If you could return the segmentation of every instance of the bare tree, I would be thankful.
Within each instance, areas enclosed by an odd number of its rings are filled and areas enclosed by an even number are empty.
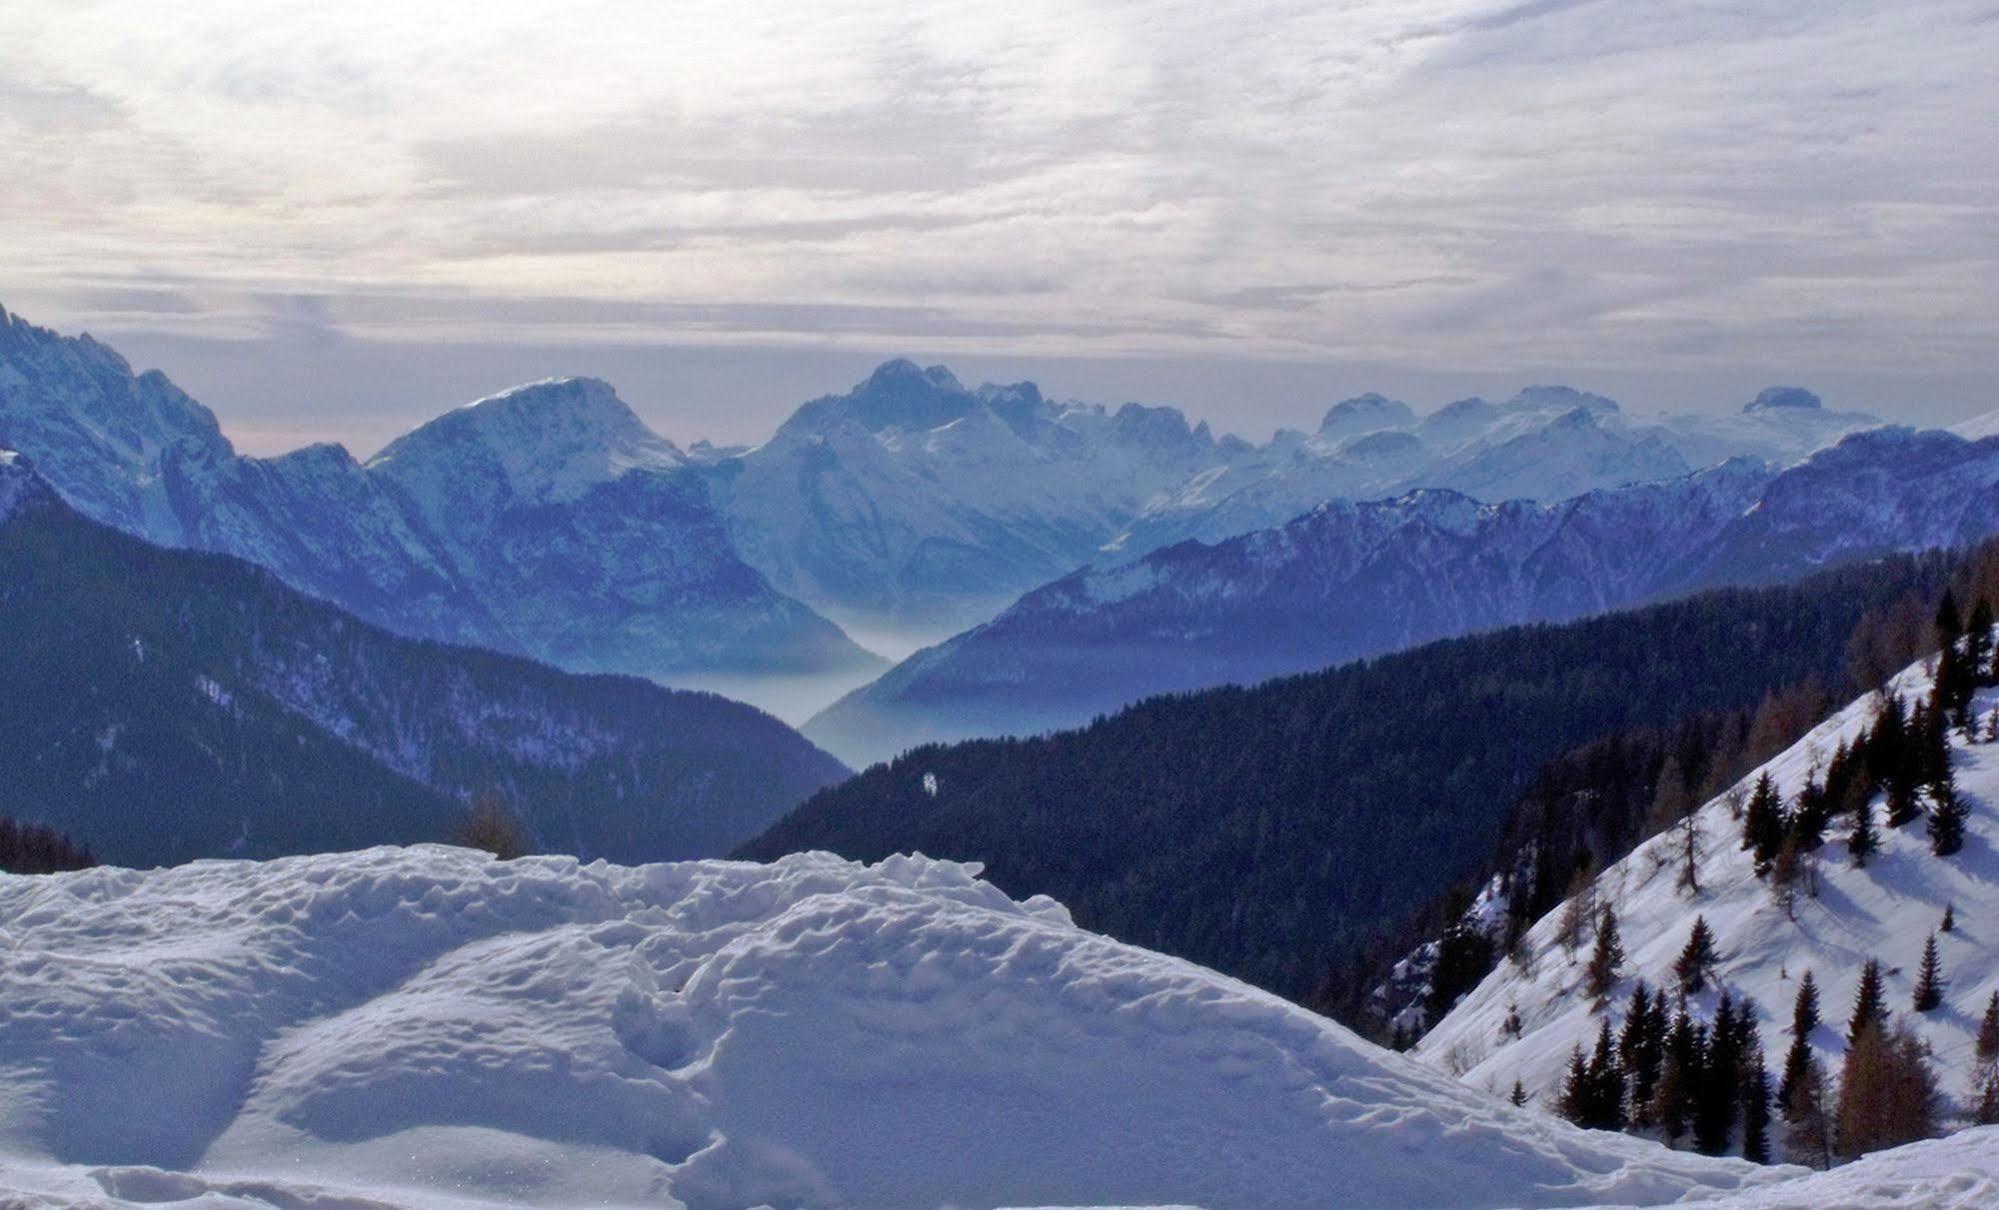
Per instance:
[[[483,850],[504,861],[528,855],[531,851],[522,824],[497,793],[488,790],[476,796],[470,809],[451,834],[449,842],[463,847]]]

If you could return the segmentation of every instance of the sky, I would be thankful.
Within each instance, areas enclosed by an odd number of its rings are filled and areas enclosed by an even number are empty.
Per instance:
[[[364,454],[437,411],[529,377],[594,373],[674,440],[757,441],[802,399],[845,388],[887,355],[951,364],[967,380],[1034,378],[1057,397],[1168,402],[1252,438],[1316,417],[1340,396],[1377,388],[1423,406],[1552,379],[1611,393],[1637,411],[1735,406],[1774,381],[1812,386],[1832,405],[1927,423],[1999,408],[1999,0],[1377,0],[1205,3],[534,0],[449,4],[259,0],[10,0],[0,8],[0,305],[63,332],[88,330],[202,397],[253,453],[333,438]]]

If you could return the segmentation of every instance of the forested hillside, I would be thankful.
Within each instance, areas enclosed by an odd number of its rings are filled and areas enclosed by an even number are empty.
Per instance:
[[[714,695],[671,691],[635,678],[575,676],[517,657],[398,637],[285,587],[273,574],[230,557],[160,549],[81,517],[18,460],[0,460],[0,751],[10,755],[0,783],[0,814],[61,829],[107,862],[146,866],[227,854],[262,856],[444,838],[476,793],[495,792],[520,816],[534,849],[639,861],[715,855],[753,835],[787,805],[841,776],[842,766],[772,717]]]
[[[740,853],[758,859],[816,847],[869,861],[903,850],[985,862],[989,878],[1016,896],[1045,891],[1068,905],[1084,926],[1201,962],[1298,998],[1331,972],[1351,965],[1379,932],[1491,857],[1495,834],[1543,762],[1582,744],[1636,726],[1666,726],[1704,711],[1742,709],[1808,679],[1844,686],[1851,641],[1863,618],[1892,615],[1897,602],[1936,591],[1951,567],[1943,557],[1899,557],[1825,574],[1793,587],[1724,591],[1577,623],[1507,629],[1262,685],[1151,699],[1082,729],[1044,737],[924,747],[815,796]]]

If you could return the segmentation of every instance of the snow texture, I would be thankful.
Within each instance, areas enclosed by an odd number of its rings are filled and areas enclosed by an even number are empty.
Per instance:
[[[1619,1029],[1634,980],[1674,989],[1672,969],[1697,914],[1708,920],[1720,958],[1716,978],[1737,997],[1753,997],[1773,1078],[1780,1072],[1798,980],[1810,969],[1819,991],[1823,1022],[1810,1040],[1828,1072],[1838,1072],[1846,1025],[1863,965],[1872,956],[1886,967],[1886,1000],[1893,1021],[1910,1025],[1930,1047],[1945,1096],[1960,1099],[1967,1095],[1975,1035],[1988,997],[1999,987],[1999,950],[1993,931],[1999,918],[1999,744],[1969,743],[1953,731],[1951,755],[1959,789],[1970,810],[1964,848],[1950,857],[1934,856],[1921,821],[1890,830],[1878,799],[1873,810],[1881,846],[1864,868],[1853,868],[1846,846],[1847,818],[1835,819],[1816,863],[1817,895],[1799,894],[1792,921],[1766,881],[1757,878],[1728,794],[1700,808],[1698,894],[1679,889],[1675,833],[1659,835],[1601,873],[1594,886],[1598,901],[1614,909],[1628,962],[1608,1006],[1613,1031]],[[1593,1041],[1600,1019],[1581,989],[1591,943],[1586,935],[1573,960],[1559,940],[1560,907],[1529,929],[1520,961],[1504,961],[1423,1039],[1416,1053],[1427,1063],[1458,1072],[1480,1089],[1509,1089],[1517,1077],[1543,1107],[1553,1103],[1572,1045]],[[1871,723],[1880,700],[1872,694],[1843,709],[1764,766],[1788,802],[1843,741],[1850,741]],[[1946,986],[1942,1009],[1913,1013],[1911,999],[1925,942],[1950,905],[1957,927],[1937,936]],[[1891,685],[1912,703],[1929,692],[1930,674],[1920,664],[1897,677]],[[1974,701],[1981,720],[1999,703],[1999,691],[1985,690]],[[1712,986],[1690,1002],[1711,1018],[1717,992]],[[1515,1006],[1525,1029],[1515,1039],[1501,1027]],[[1761,769],[1743,780],[1742,791],[1755,784]]]
[[[1047,898],[1015,903],[964,865],[900,856],[867,868],[817,853],[766,865],[714,862],[628,867],[538,857],[504,864],[462,849],[420,848],[0,880],[0,1203],[24,1205],[158,1203],[336,1208],[513,1204],[862,1207],[1194,1204],[1215,1207],[1651,1204],[1751,1188],[1785,1173],[1684,1154],[1515,1109],[1283,1001],[1200,968],[1081,931]]]

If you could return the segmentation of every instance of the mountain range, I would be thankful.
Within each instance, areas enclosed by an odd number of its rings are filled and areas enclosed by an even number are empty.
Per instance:
[[[923,742],[1069,727],[1149,695],[1297,673],[1450,635],[1524,622],[1563,620],[1724,584],[1769,583],[1887,551],[1962,545],[1999,532],[1999,439],[1966,440],[1948,432],[1882,428],[1857,433],[1785,470],[1744,458],[1668,481],[1595,491],[1564,501],[1487,503],[1447,490],[1422,490],[1388,500],[1327,502],[1282,526],[1207,545],[1190,540],[1134,560],[1091,566],[1028,594],[992,621],[918,653],[807,722],[806,734],[857,767]]]
[[[81,516],[17,454],[0,452],[0,634],[0,752],[7,753],[0,816],[58,827],[110,862],[141,867],[228,854],[262,856],[444,838],[477,794],[494,792],[514,809],[533,848],[631,860],[718,855],[757,832],[791,803],[845,775],[844,768],[774,718],[712,694],[668,690],[635,677],[571,675],[522,658],[397,636],[286,586],[272,573],[227,555],[159,548]]]
[[[364,465],[338,445],[316,445],[268,460],[238,456],[209,412],[155,370],[137,375],[113,350],[89,337],[65,338],[0,311],[0,446],[22,453],[80,513],[158,544],[232,554],[269,568],[287,583],[400,633],[524,654],[578,671],[619,671],[671,682],[721,673],[864,674],[881,663],[808,607],[781,594],[737,556],[696,469],[668,441],[653,435],[601,381],[568,379],[529,384],[447,413],[401,438]]]

